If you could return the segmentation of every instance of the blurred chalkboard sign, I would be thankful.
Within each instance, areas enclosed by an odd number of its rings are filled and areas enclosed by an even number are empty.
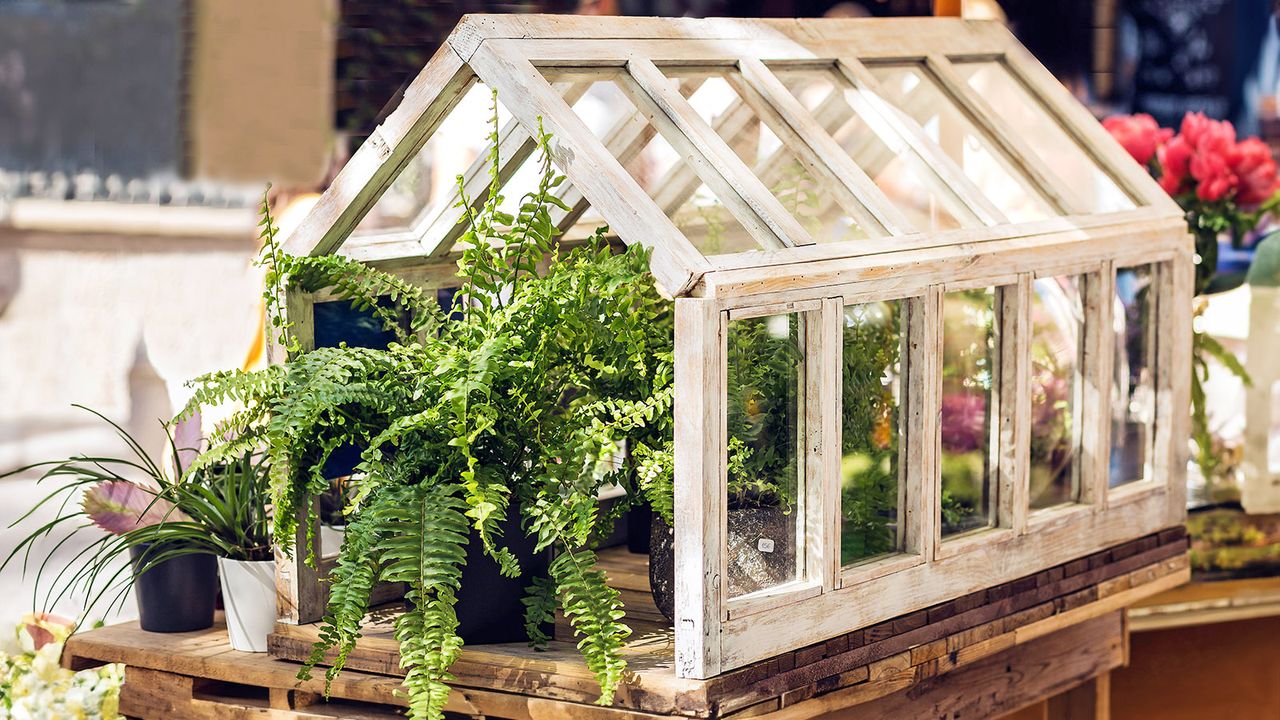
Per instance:
[[[1133,89],[1133,111],[1152,114],[1163,126],[1177,127],[1185,113],[1200,111],[1214,118],[1235,119],[1240,111],[1244,79],[1254,66],[1270,17],[1268,0],[1129,0],[1124,7],[1135,24],[1138,44]]]
[[[0,0],[0,170],[116,174],[126,179],[179,175],[182,163],[182,95],[188,2],[184,0],[77,0]]]

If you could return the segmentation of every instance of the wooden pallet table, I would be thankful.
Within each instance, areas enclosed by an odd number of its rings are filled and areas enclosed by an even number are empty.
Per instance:
[[[624,720],[665,717],[806,719],[857,706],[859,717],[990,717],[1015,710],[1102,676],[1124,662],[1127,631],[1123,609],[1144,598],[1187,582],[1186,536],[1166,531],[1033,575],[705,680],[675,678],[672,636],[648,597],[646,558],[615,549],[601,553],[602,564],[625,597],[634,634],[626,650],[630,672],[612,708],[593,705],[599,690],[569,641],[555,641],[543,652],[519,643],[466,648],[453,669],[456,679],[447,710],[466,716],[522,719],[573,718]],[[325,702],[322,680],[297,681],[297,661],[308,654],[318,627],[280,625],[271,640],[271,655],[251,655],[230,650],[222,626],[203,632],[167,635],[144,633],[134,623],[93,630],[70,639],[64,660],[72,668],[117,661],[129,665],[121,708],[130,716],[144,718],[269,717],[274,718],[393,717],[404,702],[393,694],[399,683],[397,647],[388,630],[394,609],[380,611]]]

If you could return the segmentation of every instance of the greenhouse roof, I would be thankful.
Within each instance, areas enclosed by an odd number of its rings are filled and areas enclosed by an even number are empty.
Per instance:
[[[951,19],[793,20],[681,19],[474,15],[465,18],[404,94],[396,108],[357,151],[286,245],[294,254],[338,252],[389,265],[412,258],[448,260],[465,228],[466,207],[483,202],[488,192],[489,120],[496,115],[501,195],[516,202],[536,177],[536,134],[539,123],[552,135],[553,160],[568,179],[560,195],[570,208],[555,217],[566,239],[604,223],[621,242],[651,247],[653,275],[671,296],[752,293],[846,269],[871,256],[892,253],[897,262],[914,263],[911,253],[961,260],[979,241],[1068,242],[1094,228],[1180,218],[1177,206],[1057,81],[998,23]]]

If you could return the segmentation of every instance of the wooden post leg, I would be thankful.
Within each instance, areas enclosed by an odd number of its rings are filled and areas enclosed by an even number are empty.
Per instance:
[[[1101,675],[1067,692],[1050,699],[1048,703],[1047,720],[1110,720],[1110,672]]]

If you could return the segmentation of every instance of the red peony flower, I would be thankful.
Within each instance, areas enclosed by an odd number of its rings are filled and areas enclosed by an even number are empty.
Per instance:
[[[1171,129],[1161,128],[1151,115],[1146,114],[1112,116],[1105,119],[1103,125],[1134,159],[1141,164],[1146,165],[1156,153],[1158,148],[1174,134]]]
[[[1158,163],[1161,168],[1159,183],[1164,190],[1172,196],[1177,196],[1185,190],[1189,176],[1189,167],[1193,152],[1192,146],[1181,136],[1177,136],[1158,149]]]
[[[1266,144],[1257,138],[1249,138],[1236,145],[1231,161],[1233,171],[1238,179],[1236,202],[1245,205],[1255,205],[1263,202],[1280,191],[1280,180],[1277,176],[1277,166],[1270,149]]]

